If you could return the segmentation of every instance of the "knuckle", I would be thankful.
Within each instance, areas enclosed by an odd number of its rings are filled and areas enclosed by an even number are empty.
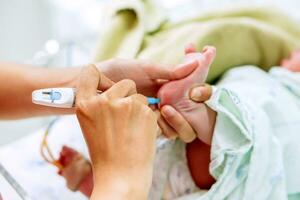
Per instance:
[[[131,108],[135,103],[135,100],[131,98],[128,99],[128,100],[123,103],[123,106],[127,108]]]
[[[135,104],[146,104],[147,102],[147,100],[145,96],[140,94],[134,94],[131,99],[132,99]]]
[[[102,106],[107,106],[111,109],[117,108],[117,109],[121,106],[119,104],[116,100],[112,100],[110,101],[106,103],[104,103],[103,101]]]
[[[141,101],[144,97],[144,95],[140,94],[135,94],[136,99],[141,99]]]
[[[133,88],[136,89],[136,83],[132,80],[128,79],[124,79],[123,81],[122,79],[123,84],[126,84],[129,88]]]
[[[88,104],[87,100],[78,100],[80,101],[76,101],[75,107],[75,111],[77,115],[81,115],[86,113],[88,109]]]
[[[119,111],[120,110],[125,111],[123,112],[130,113],[132,111],[133,105],[133,101],[132,99],[128,99],[125,101],[115,100],[110,102],[111,106],[115,109]]]
[[[94,73],[92,74],[97,73],[98,73],[98,71],[95,65],[94,64],[90,64],[86,66],[85,66],[83,70],[87,71],[85,72]]]
[[[98,99],[98,104],[100,107],[104,107],[108,105],[109,104],[109,100],[107,96],[105,95],[102,96],[102,97]]]

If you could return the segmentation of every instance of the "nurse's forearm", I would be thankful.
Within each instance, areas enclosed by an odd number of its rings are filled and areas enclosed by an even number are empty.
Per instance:
[[[31,102],[31,95],[32,91],[38,89],[42,88],[57,87],[76,87],[77,78],[82,68],[54,69],[42,68],[23,65],[19,64],[5,63],[0,63],[0,119],[12,119],[36,116],[39,115],[64,114],[68,114],[74,111],[69,109],[64,109],[54,108],[36,105]]]

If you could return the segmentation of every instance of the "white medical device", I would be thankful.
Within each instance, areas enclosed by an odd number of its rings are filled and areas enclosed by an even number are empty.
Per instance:
[[[76,99],[76,89],[74,88],[45,88],[47,89],[42,89],[33,91],[32,96],[32,102],[39,105],[54,107],[63,108],[70,108],[74,107]],[[147,97],[149,106],[150,105],[157,104],[161,101],[159,99],[151,97]],[[102,91],[98,91],[99,95]]]
[[[39,105],[62,108],[70,108],[74,107],[75,102],[76,92],[74,88],[49,88],[45,89],[42,89],[33,91],[32,96],[32,102]]]

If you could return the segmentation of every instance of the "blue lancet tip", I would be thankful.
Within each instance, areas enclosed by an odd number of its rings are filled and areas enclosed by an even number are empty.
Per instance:
[[[160,99],[152,97],[147,97],[148,101],[148,104],[151,105],[157,104],[160,103]]]

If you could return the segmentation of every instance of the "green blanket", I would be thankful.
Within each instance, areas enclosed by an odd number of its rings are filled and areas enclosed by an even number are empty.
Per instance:
[[[261,67],[262,69],[267,70],[272,66],[278,65],[282,58],[288,56],[291,51],[300,46],[300,30],[299,26],[289,18],[278,11],[266,7],[258,8],[235,8],[228,10],[219,10],[201,14],[197,17],[177,23],[170,23],[160,9],[150,1],[124,1],[116,1],[112,14],[101,36],[96,54],[95,60],[99,61],[115,57],[149,59],[158,62],[169,64],[176,64],[182,62],[184,45],[191,42],[195,43],[199,50],[206,45],[214,45],[217,49],[217,56],[211,68],[208,78],[209,83],[219,78],[227,69],[237,66],[249,64]]]

